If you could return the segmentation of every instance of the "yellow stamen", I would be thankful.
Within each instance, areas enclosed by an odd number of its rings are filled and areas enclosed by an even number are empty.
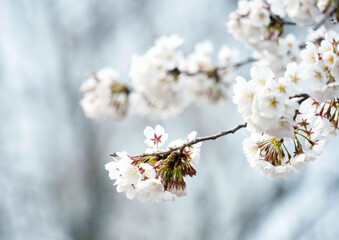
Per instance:
[[[259,13],[258,17],[260,18],[258,19],[262,19],[261,20],[265,18],[265,14],[263,13]]]
[[[276,106],[278,102],[275,98],[273,99],[271,99],[270,104],[272,107],[276,108]]]
[[[299,79],[298,79],[296,75],[292,76],[292,81],[295,83],[297,83]]]
[[[282,85],[280,85],[278,89],[279,89],[280,92],[285,92],[285,87]]]

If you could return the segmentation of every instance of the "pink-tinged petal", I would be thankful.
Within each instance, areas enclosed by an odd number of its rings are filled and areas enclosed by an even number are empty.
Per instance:
[[[154,137],[154,132],[155,132],[153,128],[149,126],[147,126],[144,130],[144,134],[146,137],[146,138],[150,139]]]
[[[156,135],[159,136],[166,134],[165,133],[165,131],[163,127],[159,125],[156,125],[155,130]]]
[[[154,147],[154,141],[153,141],[149,139],[145,139],[144,142],[147,146],[152,147]]]

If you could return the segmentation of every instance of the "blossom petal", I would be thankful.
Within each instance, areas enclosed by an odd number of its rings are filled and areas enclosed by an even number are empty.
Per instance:
[[[165,131],[163,127],[159,125],[156,125],[155,130],[155,134],[158,136],[166,134],[165,133]]]
[[[146,138],[151,139],[155,136],[154,135],[155,132],[153,128],[149,126],[147,126],[144,130],[144,136],[145,134]]]

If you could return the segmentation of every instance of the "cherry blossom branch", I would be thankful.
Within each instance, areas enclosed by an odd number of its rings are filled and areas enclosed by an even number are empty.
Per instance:
[[[171,148],[165,151],[161,152],[149,153],[145,153],[141,155],[132,156],[131,158],[139,158],[151,156],[158,156],[162,158],[164,158],[171,154],[172,152],[180,150],[179,151],[181,152],[187,147],[191,146],[200,142],[206,141],[215,140],[226,135],[233,134],[239,130],[247,127],[247,123],[243,123],[230,130],[225,131],[209,136],[197,138],[182,145],[174,148]],[[298,100],[298,104],[300,104],[309,98],[309,94],[296,94],[298,95],[291,96],[290,99],[296,98],[300,98],[302,99]],[[119,156],[115,153],[111,154],[110,155],[110,156],[115,157]],[[294,119],[294,121],[298,113],[298,110],[296,110],[296,114],[295,114]]]
[[[290,99],[299,98],[300,98],[302,99],[298,100],[298,104],[300,104],[306,100],[310,97],[308,94],[304,93],[300,94],[298,94],[290,97]]]
[[[278,23],[282,25],[296,25],[296,23],[294,22],[287,21],[276,16],[277,15],[271,14],[270,16],[272,20],[273,20]]]
[[[327,12],[325,16],[324,15],[323,19],[318,22],[313,28],[313,30],[317,30],[320,26],[324,24],[327,19],[339,8],[339,2],[338,0],[331,10]]]
[[[221,137],[229,134],[233,134],[237,131],[243,128],[246,128],[247,124],[248,123],[243,123],[245,124],[241,124],[234,128],[230,130],[224,131],[214,135],[203,137],[197,138],[180,146],[174,148],[170,148],[169,150],[161,152],[151,153],[146,153],[141,155],[130,157],[133,158],[138,158],[150,156],[158,156],[165,157],[169,155],[173,152],[178,150],[181,152],[182,152],[184,148],[191,146],[200,142],[206,141],[215,140]],[[115,153],[111,154],[109,155],[115,157],[118,155]]]
[[[247,59],[235,64],[229,68],[238,68],[250,63],[252,63],[258,60],[254,58],[251,58],[251,57]],[[222,70],[226,68],[226,69],[230,67],[222,67],[224,68],[219,68],[219,70]]]
[[[253,62],[257,61],[257,59],[253,58],[249,58],[232,65],[228,66],[219,66],[209,70],[201,70],[196,72],[190,73],[192,72],[181,71],[177,68],[175,68],[171,71],[169,72],[171,73],[178,76],[178,75],[183,74],[189,76],[193,76],[204,73],[208,75],[209,77],[218,76],[218,71],[226,71],[229,69],[236,69]]]

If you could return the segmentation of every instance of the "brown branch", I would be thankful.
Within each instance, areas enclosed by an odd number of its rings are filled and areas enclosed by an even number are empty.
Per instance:
[[[272,22],[275,22],[282,25],[296,25],[296,23],[294,22],[287,21],[281,18],[276,15],[271,13],[270,16]]]
[[[245,124],[241,124],[234,128],[230,130],[224,131],[214,135],[203,137],[197,138],[180,146],[174,148],[170,148],[169,150],[161,152],[153,153],[146,153],[141,155],[130,157],[133,158],[140,158],[150,156],[159,156],[163,158],[164,158],[172,153],[172,152],[180,150],[178,151],[182,152],[184,148],[191,146],[200,142],[213,140],[217,140],[216,139],[229,134],[233,134],[237,131],[242,128],[245,128],[247,125],[247,123],[243,123]],[[116,153],[114,153],[112,154],[109,155],[115,157],[117,156]]]
[[[298,95],[291,96],[290,99],[299,98],[301,98],[298,101],[298,103],[299,105],[305,101],[310,97],[308,94],[296,94]],[[299,110],[297,110],[299,109],[295,110],[295,114],[293,118],[294,122],[296,120],[298,113],[299,115]]]
[[[299,94],[289,97],[291,99],[297,98],[301,98],[302,99],[298,100],[298,104],[300,104],[306,100],[310,97],[308,94],[302,93],[303,94]]]

